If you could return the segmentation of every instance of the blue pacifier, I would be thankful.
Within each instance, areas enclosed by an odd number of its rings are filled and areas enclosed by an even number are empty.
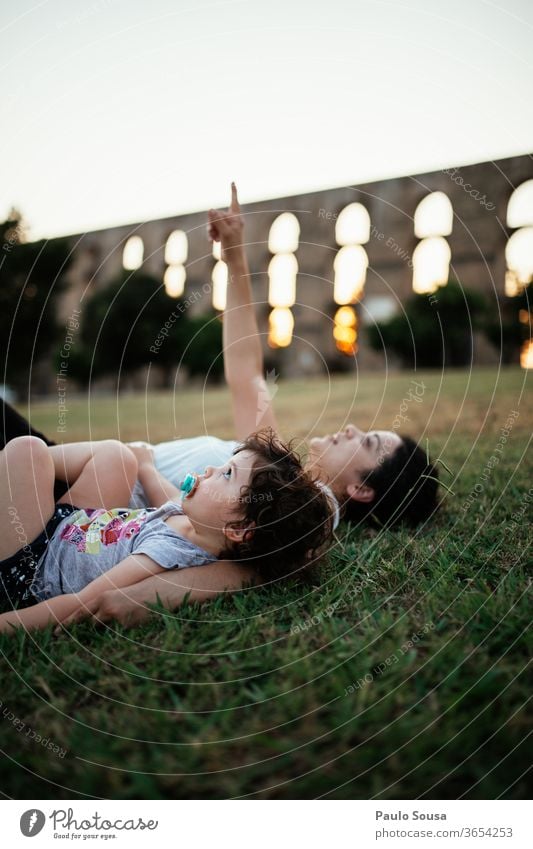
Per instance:
[[[199,481],[199,477],[194,474],[187,474],[182,482],[180,486],[180,490],[182,493],[182,498],[186,497],[190,497],[191,495],[198,485]]]

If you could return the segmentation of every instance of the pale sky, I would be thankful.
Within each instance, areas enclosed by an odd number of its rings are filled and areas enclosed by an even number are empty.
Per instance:
[[[3,128],[0,138],[1,184],[0,215],[16,204],[29,222],[33,238],[79,232],[226,205],[229,181],[236,179],[244,202],[533,152],[533,3],[528,0],[281,0],[83,0],[19,0],[9,4],[3,0],[0,31]]]

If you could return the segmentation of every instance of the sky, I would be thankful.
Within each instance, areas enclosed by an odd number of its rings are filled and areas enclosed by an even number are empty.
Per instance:
[[[9,4],[3,0],[0,27],[0,55],[4,119],[0,142],[1,181],[0,216],[16,205],[28,222],[32,239],[64,235],[227,205],[229,181],[236,180],[243,203],[533,152],[533,3],[528,0],[248,0],[83,0],[22,0]]]

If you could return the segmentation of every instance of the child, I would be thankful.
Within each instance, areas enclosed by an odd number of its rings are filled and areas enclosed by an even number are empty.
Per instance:
[[[128,586],[167,569],[201,565],[226,557],[246,562],[264,577],[281,577],[306,565],[327,544],[332,524],[331,507],[323,491],[302,468],[299,457],[269,429],[249,436],[235,451],[231,461],[218,468],[209,466],[197,479],[194,489],[180,501],[180,491],[158,474],[148,449],[132,450],[112,441],[48,447],[36,437],[21,437],[10,442],[0,455],[0,505],[0,584],[4,597],[4,606],[25,608],[0,615],[0,630],[10,630],[11,623],[39,627],[50,621],[50,612],[60,620],[110,588]],[[136,475],[148,485],[157,478],[162,504],[140,510],[111,507],[112,499],[118,497],[127,504]],[[52,500],[54,476],[74,483],[56,506]],[[87,506],[96,502],[104,504],[100,509]],[[34,505],[27,495],[34,491]],[[40,523],[41,533],[32,533]],[[33,474],[34,486],[28,486]]]

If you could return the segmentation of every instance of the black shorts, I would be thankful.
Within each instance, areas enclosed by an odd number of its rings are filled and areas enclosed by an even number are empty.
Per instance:
[[[61,521],[80,508],[65,503],[55,505],[55,511],[42,532],[31,544],[27,544],[13,555],[0,562],[0,612],[11,611],[14,607],[23,608],[36,604],[40,601],[31,593],[30,588],[36,573],[38,564],[43,555],[50,540]]]

